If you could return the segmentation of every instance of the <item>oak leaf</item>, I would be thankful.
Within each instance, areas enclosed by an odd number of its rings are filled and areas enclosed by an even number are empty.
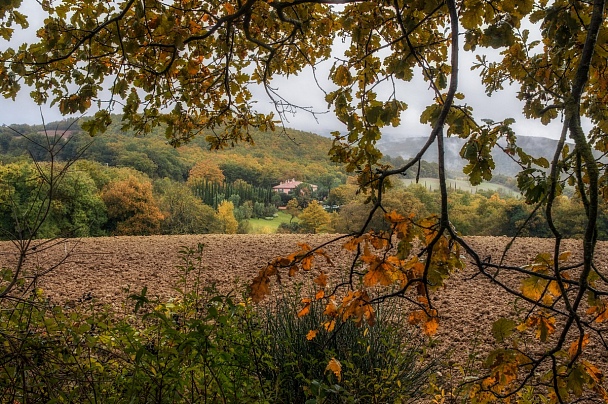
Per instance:
[[[572,343],[569,348],[568,353],[570,358],[573,359],[579,352],[579,345],[580,347],[580,352],[583,352],[582,351],[589,342],[589,336],[590,335],[586,334],[580,338]]]
[[[315,338],[318,332],[318,330],[311,330],[307,333],[306,338],[309,342],[310,341]]]
[[[326,371],[330,371],[333,372],[336,377],[337,377],[338,381],[341,381],[341,374],[342,368],[341,364],[337,359],[333,358],[329,361],[329,362],[326,368]]]

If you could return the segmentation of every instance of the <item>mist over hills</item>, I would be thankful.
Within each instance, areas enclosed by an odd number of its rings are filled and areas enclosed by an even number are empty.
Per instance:
[[[428,139],[427,137],[409,137],[400,140],[380,141],[378,146],[382,153],[395,157],[400,156],[407,160],[415,156],[424,145]],[[528,137],[520,136],[517,140],[520,147],[529,154],[535,157],[544,157],[551,160],[557,144],[557,140],[542,137]],[[468,162],[460,157],[460,151],[465,142],[465,139],[449,137],[444,139],[446,168],[451,171],[462,173],[462,169]],[[493,156],[496,166],[494,173],[512,177],[516,175],[521,169],[514,161],[499,148],[495,147],[492,151]],[[431,162],[436,162],[438,157],[436,145],[432,145],[422,159]]]

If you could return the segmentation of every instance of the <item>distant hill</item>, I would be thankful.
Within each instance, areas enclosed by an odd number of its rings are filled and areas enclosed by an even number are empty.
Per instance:
[[[332,188],[346,181],[344,169],[329,160],[328,152],[333,140],[311,133],[289,129],[284,131],[266,132],[250,129],[255,145],[239,144],[220,151],[210,151],[205,138],[213,132],[202,132],[189,143],[176,149],[168,145],[162,126],[145,136],[138,136],[132,132],[121,130],[120,116],[113,116],[113,122],[105,133],[92,138],[82,131],[79,125],[68,121],[50,122],[45,127],[20,124],[0,127],[0,160],[5,163],[24,157],[42,161],[49,157],[42,146],[47,144],[46,136],[57,139],[61,150],[56,158],[63,160],[78,158],[98,162],[111,167],[130,167],[147,174],[151,179],[168,177],[174,180],[183,181],[187,178],[188,172],[198,161],[207,160],[220,165],[227,180],[243,179],[253,185],[268,187],[291,178]]]
[[[395,156],[400,156],[407,160],[415,156],[427,141],[427,137],[413,137],[395,141],[379,142],[379,148],[383,153]],[[544,157],[550,160],[557,144],[557,140],[539,137],[526,137],[522,136],[518,138],[518,144],[528,153],[535,157]],[[463,139],[450,137],[445,139],[445,153],[446,169],[462,173],[462,169],[468,162],[460,157],[460,151],[465,142]],[[495,147],[493,151],[493,155],[496,166],[494,173],[512,177],[516,175],[520,170],[519,166],[511,160],[511,158],[502,152],[499,148]],[[432,162],[436,162],[438,157],[436,143],[428,150],[422,159]]]

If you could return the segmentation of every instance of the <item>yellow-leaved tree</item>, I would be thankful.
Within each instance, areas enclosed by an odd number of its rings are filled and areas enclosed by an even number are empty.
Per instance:
[[[238,229],[238,222],[234,215],[234,205],[231,201],[225,200],[219,204],[218,209],[218,217],[222,225],[224,233],[231,234],[236,234]]]

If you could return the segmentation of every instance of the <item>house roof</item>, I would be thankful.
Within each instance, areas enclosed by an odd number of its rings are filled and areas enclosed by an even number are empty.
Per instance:
[[[296,181],[295,179],[291,179],[284,182],[280,182],[280,184],[276,186],[273,187],[273,189],[294,189],[299,185],[303,183],[300,181]]]

